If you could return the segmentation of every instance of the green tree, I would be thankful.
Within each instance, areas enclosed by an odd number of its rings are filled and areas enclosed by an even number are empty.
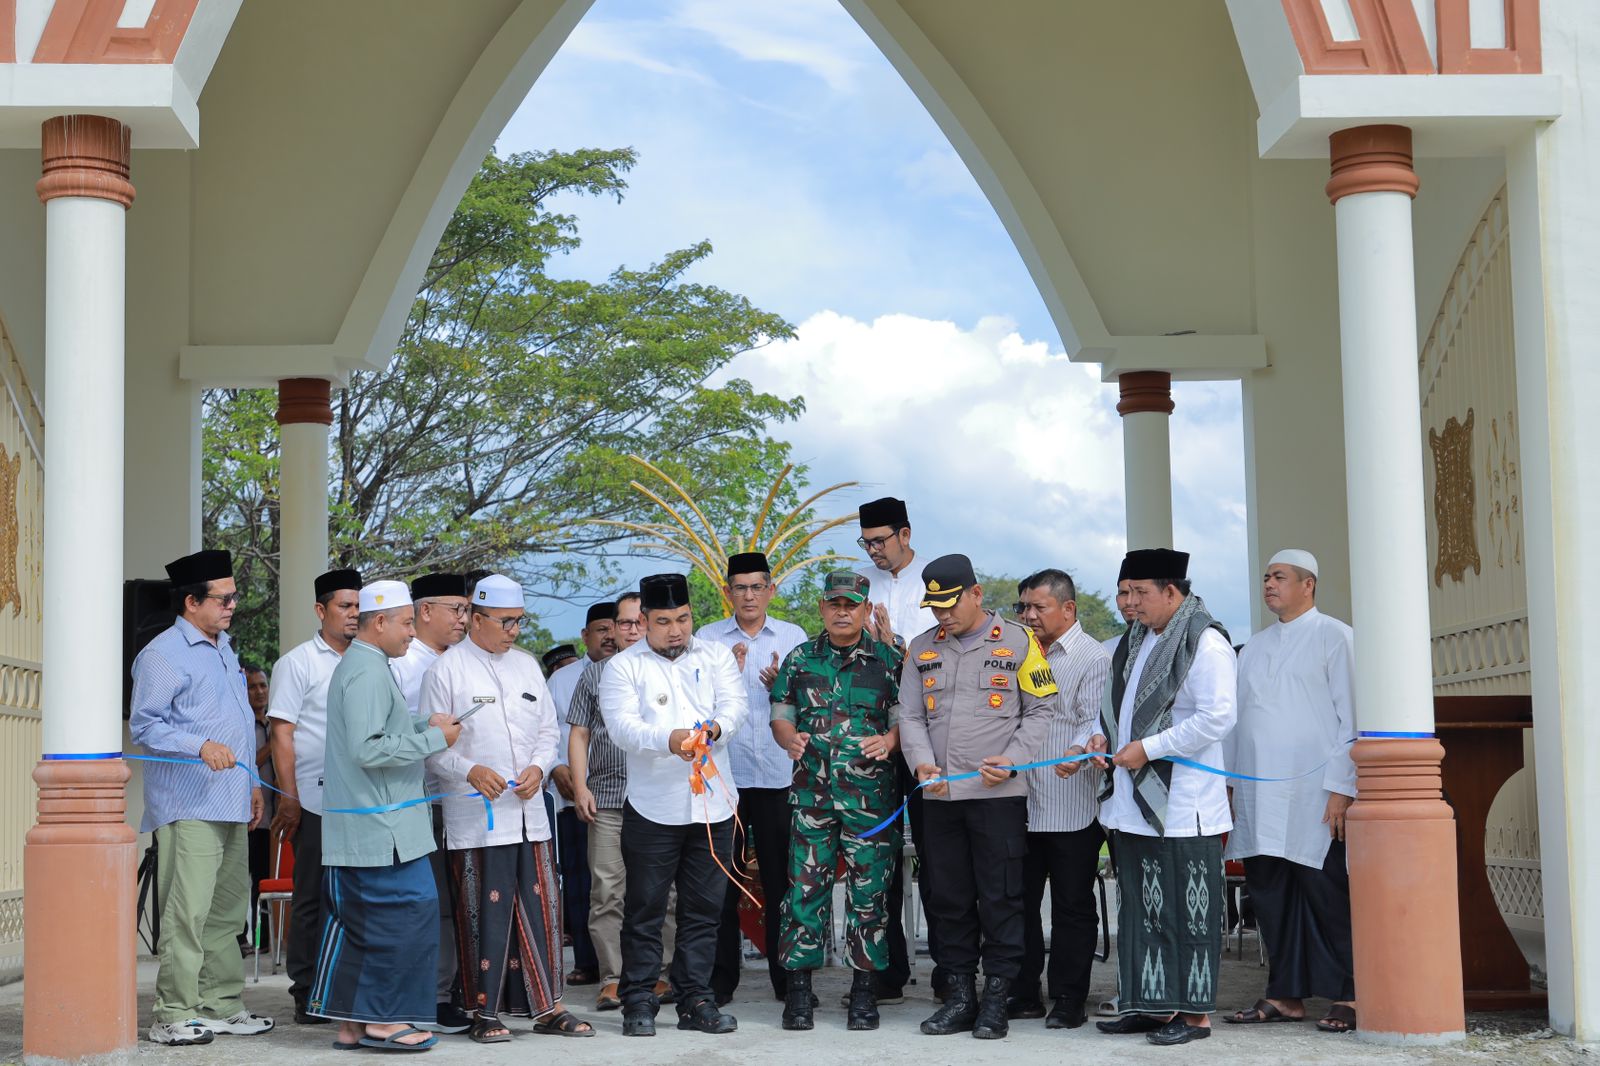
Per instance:
[[[713,522],[749,512],[787,460],[788,445],[768,435],[769,426],[797,417],[804,401],[759,393],[740,378],[712,388],[707,381],[739,354],[793,334],[790,324],[734,293],[689,281],[689,271],[712,253],[708,242],[673,251],[643,269],[619,268],[601,283],[553,277],[551,261],[579,246],[578,219],[548,206],[562,195],[621,198],[636,156],[632,149],[535,152],[485,160],[432,256],[393,360],[383,371],[357,371],[334,399],[331,498],[333,562],[374,575],[406,577],[428,570],[504,569],[550,597],[576,596],[605,575],[604,551],[627,533],[592,520],[639,518],[649,506],[630,490],[629,452],[646,456],[690,490]],[[276,646],[278,451],[273,391],[216,389],[205,396],[205,530],[208,543],[233,549],[246,593],[234,625],[244,647],[269,659]]]

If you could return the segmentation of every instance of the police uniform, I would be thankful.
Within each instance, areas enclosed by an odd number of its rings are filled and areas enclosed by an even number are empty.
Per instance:
[[[976,1014],[974,982],[981,954],[986,980],[984,1001],[999,1000],[998,1031],[980,1035],[1004,1035],[1004,999],[1024,960],[1023,862],[1026,851],[1028,782],[1016,775],[990,788],[978,777],[949,783],[943,795],[924,790],[926,829],[918,851],[932,876],[928,912],[940,946],[937,961],[951,973],[945,1008],[923,1025],[923,1032],[942,1034],[972,1029]],[[999,756],[1012,765],[1036,760],[1059,695],[1048,661],[1030,628],[989,612],[969,634],[956,634],[942,627],[911,639],[901,674],[899,716],[902,749],[908,766],[937,765],[945,776],[977,771],[986,757]],[[954,554],[930,562],[925,571],[925,606],[951,608],[976,581],[969,559]]]

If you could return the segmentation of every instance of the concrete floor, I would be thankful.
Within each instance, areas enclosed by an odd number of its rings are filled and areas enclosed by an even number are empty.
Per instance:
[[[963,1036],[933,1038],[920,1035],[917,1024],[935,1008],[927,985],[928,961],[923,958],[905,1004],[882,1007],[883,1028],[873,1033],[848,1033],[838,999],[850,983],[846,971],[830,968],[817,978],[822,1002],[814,1032],[784,1033],[762,962],[751,962],[731,1011],[739,1018],[739,1032],[721,1038],[675,1031],[672,1007],[663,1007],[660,1035],[651,1040],[621,1038],[619,1014],[593,1012],[593,987],[571,989],[567,1004],[600,1030],[592,1039],[564,1042],[529,1034],[527,1021],[508,1020],[517,1037],[509,1044],[480,1046],[461,1037],[444,1037],[422,1060],[431,1065],[530,1062],[530,1055],[571,1057],[576,1063],[706,1066],[840,1066],[961,1063],[1056,1064],[1066,1057],[1116,1056],[1118,1063],[1173,1062],[1263,1064],[1577,1063],[1590,1061],[1583,1048],[1548,1031],[1542,1017],[1527,1015],[1473,1015],[1467,1042],[1454,1048],[1399,1050],[1362,1043],[1357,1037],[1320,1033],[1307,1023],[1240,1027],[1218,1023],[1213,1038],[1178,1049],[1152,1047],[1140,1036],[1108,1037],[1088,1026],[1076,1031],[1048,1031],[1040,1020],[1014,1022],[1007,1040],[986,1042]],[[205,1047],[165,1048],[140,1040],[137,1059],[152,1066],[184,1063],[250,1066],[293,1059],[295,1066],[349,1063],[350,1055],[331,1050],[331,1026],[294,1026],[286,976],[279,974],[246,986],[245,999],[253,1010],[278,1018],[281,1027],[260,1037],[223,1037]],[[1255,1001],[1266,973],[1255,961],[1253,939],[1246,943],[1246,961],[1228,957],[1222,971],[1220,1006],[1231,1011]],[[20,1059],[23,983],[0,987],[0,1063]],[[140,963],[141,1039],[147,1026],[155,973],[153,959]],[[1107,964],[1095,964],[1096,996],[1110,989],[1115,979]]]

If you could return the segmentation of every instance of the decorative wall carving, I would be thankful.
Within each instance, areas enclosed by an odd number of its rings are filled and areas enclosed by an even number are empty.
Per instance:
[[[22,597],[18,577],[18,556],[20,544],[20,525],[17,492],[23,459],[22,454],[10,455],[4,445],[0,442],[0,611],[9,605],[16,614],[22,610]]]
[[[1434,508],[1438,539],[1433,579],[1436,586],[1442,586],[1442,578],[1448,574],[1454,581],[1461,582],[1469,566],[1478,575],[1482,569],[1477,544],[1475,516],[1475,474],[1472,462],[1472,440],[1475,417],[1473,409],[1469,407],[1464,422],[1449,417],[1442,432],[1429,428],[1429,442],[1434,459],[1435,479]]]

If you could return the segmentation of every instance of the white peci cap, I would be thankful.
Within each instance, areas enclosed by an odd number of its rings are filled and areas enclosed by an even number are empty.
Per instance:
[[[525,602],[522,587],[515,581],[501,574],[490,574],[479,580],[476,585],[472,597],[472,604],[477,607],[500,608],[525,608]]]
[[[1309,552],[1301,549],[1285,549],[1276,553],[1269,561],[1268,566],[1282,563],[1308,571],[1314,578],[1318,576],[1318,563],[1316,557]]]
[[[411,605],[413,603],[408,587],[402,582],[394,580],[380,580],[368,584],[361,588],[359,594],[359,612],[364,613],[390,610]]]

